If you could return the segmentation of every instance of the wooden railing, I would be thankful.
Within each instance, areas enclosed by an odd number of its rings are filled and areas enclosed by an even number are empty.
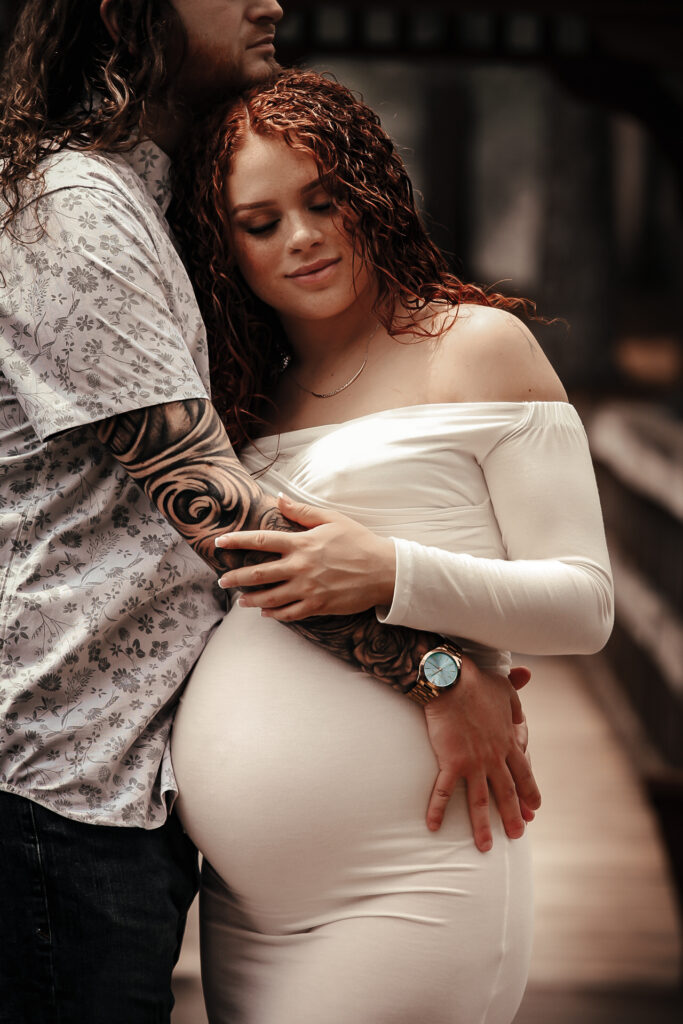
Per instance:
[[[614,402],[598,408],[588,420],[588,431],[602,503],[615,581],[615,629],[604,653],[610,683],[594,675],[607,711],[617,725],[627,723],[622,733],[635,765],[657,811],[669,852],[683,911],[683,543],[683,421],[660,405],[632,402]]]

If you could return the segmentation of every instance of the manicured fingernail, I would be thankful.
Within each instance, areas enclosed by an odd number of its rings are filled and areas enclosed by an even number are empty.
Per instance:
[[[240,597],[237,602],[239,606],[243,607],[247,607],[248,606],[246,600],[242,597]]]
[[[222,546],[223,538],[221,537],[216,537],[214,541],[215,547],[220,547]]]
[[[226,589],[228,588],[224,587],[221,577],[217,581],[218,585],[220,589]]]

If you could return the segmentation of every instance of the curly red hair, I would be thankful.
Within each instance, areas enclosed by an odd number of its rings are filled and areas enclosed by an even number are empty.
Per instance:
[[[274,313],[252,294],[235,265],[224,185],[234,158],[250,132],[283,139],[290,147],[311,153],[319,168],[321,181],[339,206],[348,211],[347,226],[357,250],[374,273],[378,293],[373,313],[392,336],[410,335],[434,336],[433,318],[420,315],[430,303],[445,303],[455,308],[463,301],[536,315],[530,300],[505,296],[462,281],[450,272],[445,258],[428,237],[416,209],[411,182],[389,136],[384,131],[376,114],[333,78],[310,71],[291,70],[246,92],[237,103],[211,116],[176,171],[176,196],[171,214],[175,230],[181,236],[209,339],[213,399],[236,449],[252,439],[255,429],[264,423],[268,394],[287,354],[287,341]]]

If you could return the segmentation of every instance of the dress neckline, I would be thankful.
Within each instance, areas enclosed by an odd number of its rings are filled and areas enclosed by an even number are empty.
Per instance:
[[[408,414],[414,411],[431,411],[475,408],[479,410],[501,408],[526,408],[532,406],[549,406],[565,407],[574,411],[573,403],[562,401],[494,401],[490,402],[459,402],[425,403],[390,408],[339,421],[297,428],[270,435],[262,435],[244,447],[258,449],[259,444],[280,443],[282,438],[308,434],[318,431],[332,430],[346,425],[393,414]]]

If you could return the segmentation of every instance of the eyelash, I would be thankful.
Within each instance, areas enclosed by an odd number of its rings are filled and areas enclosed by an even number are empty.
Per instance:
[[[279,218],[266,224],[253,227],[245,227],[244,230],[249,234],[253,236],[265,235],[275,228],[279,222]],[[315,204],[309,208],[314,212],[321,213],[325,213],[332,209],[333,205],[331,199],[324,202]]]

